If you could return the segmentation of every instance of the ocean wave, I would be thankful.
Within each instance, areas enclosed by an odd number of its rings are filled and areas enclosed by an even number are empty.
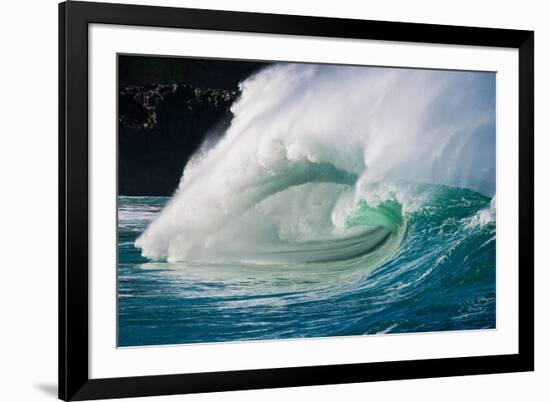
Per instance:
[[[494,163],[483,144],[494,142],[494,113],[489,105],[479,105],[476,92],[486,89],[476,74],[421,70],[386,69],[305,65],[279,65],[264,70],[242,83],[242,97],[231,107],[235,117],[224,136],[216,144],[203,147],[186,167],[176,194],[136,242],[145,258],[162,261],[233,261],[267,263],[293,263],[343,260],[365,255],[378,255],[376,265],[393,253],[400,242],[406,226],[404,215],[422,206],[428,195],[411,188],[413,193],[407,195],[407,183],[431,183],[466,187],[489,194],[494,191]],[[421,99],[413,96],[421,92]]]

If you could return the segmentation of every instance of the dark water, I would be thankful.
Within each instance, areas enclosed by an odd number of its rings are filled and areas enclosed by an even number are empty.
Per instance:
[[[389,232],[380,244],[363,255],[356,255],[345,260],[295,264],[257,265],[242,263],[217,264],[152,262],[142,257],[133,243],[169,199],[162,197],[119,197],[119,239],[118,294],[119,346],[128,346],[352,335],[494,328],[496,324],[495,221],[491,199],[467,189],[424,185],[417,188],[416,194],[421,201],[418,206],[409,210],[392,199],[373,208],[362,202],[347,220],[348,226],[379,226]]]

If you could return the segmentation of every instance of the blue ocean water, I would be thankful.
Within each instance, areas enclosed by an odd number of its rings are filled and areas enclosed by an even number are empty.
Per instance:
[[[237,262],[182,262],[152,261],[144,257],[134,243],[170,199],[165,197],[118,197],[118,346],[133,346],[315,337],[496,328],[496,225],[494,217],[494,204],[490,198],[469,189],[435,185],[414,185],[412,208],[392,197],[373,206],[362,200],[345,220],[346,228],[359,234],[343,240],[323,243],[297,242],[289,253],[300,253],[299,247],[324,258],[305,262],[271,263]]]

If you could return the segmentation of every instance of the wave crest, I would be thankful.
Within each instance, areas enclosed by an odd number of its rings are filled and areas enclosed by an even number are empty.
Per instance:
[[[235,117],[223,138],[209,149],[204,149],[186,166],[178,190],[161,214],[135,242],[144,256],[153,260],[184,261],[246,260],[289,263],[341,259],[370,255],[376,261],[384,259],[395,250],[405,229],[403,214],[420,201],[417,193],[410,198],[401,186],[398,193],[372,189],[372,183],[425,182],[465,186],[491,195],[494,190],[494,105],[482,103],[483,91],[494,89],[494,77],[477,73],[290,64],[275,66],[264,70],[242,83],[242,97],[231,107]]]

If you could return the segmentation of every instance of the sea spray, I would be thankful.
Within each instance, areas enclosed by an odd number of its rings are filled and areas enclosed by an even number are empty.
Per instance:
[[[375,183],[431,183],[465,187],[492,196],[495,188],[495,79],[493,73],[484,73],[298,64],[279,64],[261,71],[241,84],[242,96],[232,107],[234,118],[224,136],[211,148],[205,149],[187,165],[176,193],[159,216],[135,242],[144,256],[153,260],[184,261],[284,261],[290,262],[319,261],[343,249],[352,253],[367,252],[387,240],[393,231],[367,224],[362,227],[350,227],[342,222],[370,197],[369,188]]]

